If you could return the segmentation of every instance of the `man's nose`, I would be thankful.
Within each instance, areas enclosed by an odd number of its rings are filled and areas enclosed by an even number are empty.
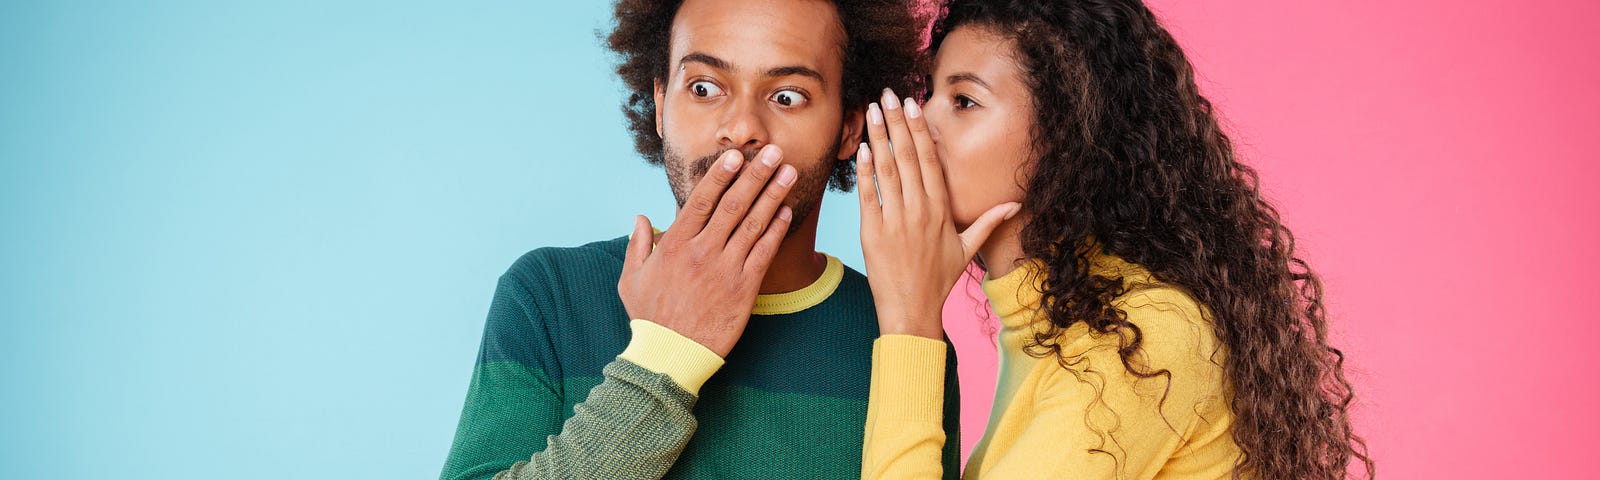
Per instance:
[[[718,132],[719,142],[724,149],[739,149],[746,152],[753,152],[770,142],[770,137],[765,125],[761,102],[747,99],[733,102],[726,112]]]

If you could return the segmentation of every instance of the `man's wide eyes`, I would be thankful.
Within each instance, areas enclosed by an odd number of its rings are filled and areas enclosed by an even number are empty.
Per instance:
[[[695,96],[703,98],[722,94],[722,90],[713,83],[705,81],[699,81],[689,84],[689,91]]]
[[[798,107],[804,105],[807,99],[803,94],[790,90],[782,90],[772,95],[772,100],[782,106],[787,107]]]

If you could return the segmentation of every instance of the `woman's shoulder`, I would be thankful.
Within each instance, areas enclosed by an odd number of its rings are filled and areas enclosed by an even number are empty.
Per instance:
[[[1168,329],[1177,328],[1187,331],[1203,325],[1205,333],[1212,331],[1209,311],[1183,287],[1161,281],[1140,264],[1128,262],[1116,256],[1104,255],[1095,260],[1092,270],[1096,274],[1122,280],[1123,293],[1111,300],[1111,306],[1123,312],[1129,321],[1143,329]],[[1206,336],[1197,334],[1184,336]]]
[[[1128,322],[1138,327],[1141,335],[1141,349],[1153,367],[1183,370],[1221,365],[1222,353],[1211,312],[1184,287],[1160,281],[1142,266],[1113,256],[1106,256],[1095,263],[1101,272],[1122,279],[1124,292],[1112,300],[1111,305],[1122,313]]]
[[[1111,305],[1123,313],[1128,322],[1138,327],[1140,334],[1140,361],[1156,369],[1208,373],[1207,377],[1219,374],[1226,354],[1217,336],[1216,329],[1208,309],[1182,288],[1165,284],[1155,283],[1133,289],[1116,298]]]

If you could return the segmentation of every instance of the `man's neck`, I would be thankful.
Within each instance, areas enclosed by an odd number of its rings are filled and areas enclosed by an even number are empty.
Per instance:
[[[810,285],[820,278],[827,264],[825,257],[815,251],[816,232],[821,209],[819,204],[808,217],[784,238],[759,288],[759,294],[781,294],[800,290]]]

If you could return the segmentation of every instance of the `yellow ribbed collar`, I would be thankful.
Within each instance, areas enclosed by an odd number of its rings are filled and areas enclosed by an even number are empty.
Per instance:
[[[776,315],[800,312],[821,303],[833,294],[842,281],[843,275],[843,265],[836,257],[818,252],[826,258],[826,265],[821,275],[811,284],[799,290],[783,293],[757,295],[752,312],[758,315]]]
[[[1030,316],[1020,315],[1024,310],[1037,310],[1041,302],[1044,276],[1043,262],[1037,259],[1030,259],[1022,265],[998,278],[990,278],[986,275],[982,283],[982,288],[995,313],[1001,317],[1003,325],[1010,328],[1020,327],[1026,324]]]
[[[826,264],[823,272],[813,283],[796,291],[774,294],[758,294],[753,307],[752,314],[761,315],[776,315],[800,312],[821,303],[833,294],[842,282],[843,274],[843,266],[840,260],[830,255],[818,252],[826,258]],[[653,229],[657,235],[663,232],[659,229]],[[631,232],[628,237],[631,241]]]

